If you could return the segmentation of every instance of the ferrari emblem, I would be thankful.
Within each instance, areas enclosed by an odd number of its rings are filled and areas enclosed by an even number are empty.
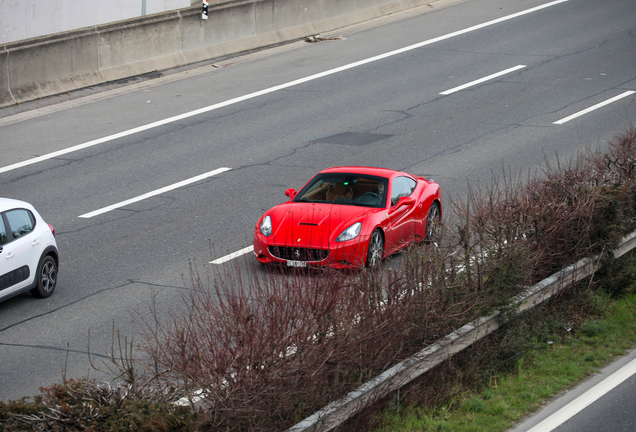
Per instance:
[[[299,242],[302,240],[299,238],[298,241]]]
[[[390,213],[386,213],[387,219],[390,219],[389,214]]]

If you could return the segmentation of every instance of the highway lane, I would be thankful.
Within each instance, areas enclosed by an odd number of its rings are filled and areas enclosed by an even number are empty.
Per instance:
[[[636,113],[633,94],[562,124],[555,122],[636,89],[633,1],[615,0],[601,4],[586,0],[561,2],[474,0],[378,26],[369,25],[340,32],[346,39],[310,44],[298,43],[277,49],[275,53],[225,61],[220,68],[209,66],[209,72],[184,74],[184,78],[0,127],[0,168],[237,98],[243,100],[16,169],[0,172],[0,195],[30,200],[56,228],[62,259],[58,289],[52,298],[38,302],[25,295],[0,304],[0,399],[10,399],[37,393],[37,387],[60,379],[62,366],[66,363],[68,377],[93,373],[87,360],[87,332],[91,330],[92,352],[102,354],[113,323],[125,334],[140,338],[137,312],[144,316],[153,298],[162,313],[180,305],[180,296],[188,290],[188,266],[194,262],[202,272],[214,268],[207,262],[249,246],[255,221],[264,210],[284,200],[283,190],[301,185],[315,172],[327,166],[351,164],[383,166],[431,176],[442,184],[446,199],[465,195],[467,179],[489,181],[492,168],[505,164],[517,169],[536,169],[545,157],[553,161],[555,152],[565,158],[584,147],[597,145],[632,124]],[[92,217],[81,216],[222,168],[230,168],[213,176]],[[518,69],[449,94],[443,92],[522,65]],[[354,141],[344,145],[333,137],[347,133]],[[279,86],[285,87],[248,98],[244,96]],[[418,43],[414,48],[365,62]],[[284,86],[319,73],[319,78]],[[512,16],[548,3],[543,9]]]

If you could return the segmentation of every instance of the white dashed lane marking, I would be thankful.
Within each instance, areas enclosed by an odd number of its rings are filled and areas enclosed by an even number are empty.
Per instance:
[[[230,170],[231,168],[223,167],[183,181],[161,188],[115,204],[78,216],[81,218],[91,218],[105,213],[143,200],[193,183],[200,181],[219,174]]]
[[[251,252],[254,250],[253,246],[249,246],[240,250],[217,259],[210,262],[210,264],[221,264],[241,256]]]
[[[602,107],[608,105],[621,99],[636,93],[636,91],[626,91],[626,92],[600,103],[586,109],[557,121],[553,123],[558,125],[563,124],[569,121],[586,114]]]
[[[467,88],[476,85],[493,79],[507,74],[526,67],[526,65],[518,65],[513,67],[491,75],[476,80],[454,88],[440,93],[442,95],[448,95]]]

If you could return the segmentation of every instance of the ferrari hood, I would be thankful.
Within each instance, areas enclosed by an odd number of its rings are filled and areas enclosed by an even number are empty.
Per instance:
[[[280,245],[319,248],[327,248],[340,233],[356,222],[364,222],[368,214],[379,210],[372,208],[344,205],[313,203],[298,203],[290,202],[276,207],[269,213],[272,220],[273,232],[272,237],[273,243]]]

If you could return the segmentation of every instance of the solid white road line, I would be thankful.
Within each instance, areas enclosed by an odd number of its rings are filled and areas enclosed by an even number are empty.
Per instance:
[[[453,93],[464,89],[484,82],[507,74],[512,72],[526,67],[526,65],[519,65],[505,70],[485,77],[468,83],[454,88],[440,93],[442,95],[448,95]]]
[[[235,252],[227,255],[223,257],[217,259],[210,262],[210,264],[221,264],[248,253],[253,251],[254,250],[253,246],[250,246]]]
[[[195,110],[125,131],[94,140],[68,148],[30,159],[0,168],[0,173],[13,170],[87,148],[123,137],[171,123],[257,97],[304,83],[383,59],[438,42],[468,33],[550,7],[569,0],[557,0],[552,2],[493,20],[461,30],[399,49],[323,72],[276,86]]]
[[[608,100],[595,105],[579,112],[564,118],[553,123],[558,125],[563,124],[571,120],[583,115],[607,105],[626,97],[636,93],[636,91],[627,91],[615,97]]]
[[[230,170],[232,168],[223,167],[177,183],[147,193],[100,209],[78,216],[81,218],[90,218],[110,211],[145,199],[151,197],[197,182]]]
[[[540,423],[526,432],[550,432],[607,393],[616,387],[635,373],[636,373],[636,359],[632,361],[620,369],[576,399]]]

